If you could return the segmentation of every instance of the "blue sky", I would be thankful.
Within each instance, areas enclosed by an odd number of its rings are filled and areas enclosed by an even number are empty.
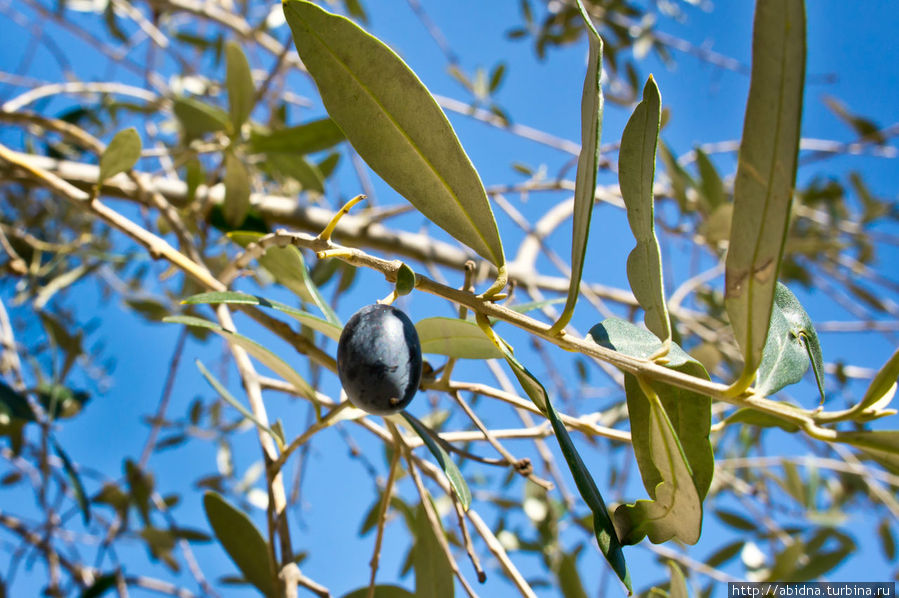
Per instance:
[[[894,2],[810,0],[808,12],[809,46],[803,136],[848,141],[854,136],[820,101],[826,94],[838,97],[855,113],[875,117],[882,126],[899,121],[899,43],[895,39],[899,16]],[[114,384],[105,395],[95,397],[83,415],[60,428],[59,439],[75,460],[112,477],[120,475],[124,457],[138,458],[148,429],[134,424],[156,408],[179,326],[137,320],[114,299],[102,298],[95,286],[83,283],[71,289],[82,320],[100,319],[92,338],[106,338],[106,354],[115,356]],[[586,54],[586,42],[551,51],[546,62],[536,61],[531,42],[505,40],[504,32],[519,21],[516,2],[422,2],[468,70],[508,62],[506,79],[496,98],[514,120],[571,140],[579,139],[579,105]],[[350,456],[345,442],[334,429],[319,434],[309,456],[293,538],[297,549],[313,548],[302,570],[340,595],[367,583],[373,536],[356,537],[362,518],[374,498],[371,479],[361,460]],[[749,80],[745,75],[719,69],[677,52],[674,71],[651,56],[641,64],[641,77],[653,72],[671,116],[662,136],[680,154],[697,144],[738,139]],[[450,119],[487,186],[517,180],[511,162],[547,167],[552,176],[571,157],[452,113]],[[384,4],[371,0],[372,19],[369,30],[398,51],[434,93],[465,99],[464,89],[446,73],[443,56],[404,2]],[[682,25],[663,19],[662,30],[748,64],[751,39],[752,3],[720,0],[709,13],[684,4],[687,19]],[[155,454],[151,462],[161,493],[183,491],[183,503],[174,511],[180,522],[205,528],[199,493],[187,489],[199,474],[215,469],[215,444],[196,442],[187,447]],[[585,279],[626,288],[624,261],[633,244],[622,213],[602,206],[595,217]],[[827,334],[821,336],[826,360],[878,368],[895,347],[883,336]],[[212,397],[193,364],[195,358],[215,364],[225,349],[215,338],[205,345],[189,342],[179,369],[169,414],[180,417],[194,396]],[[896,198],[895,160],[843,156],[799,171],[800,183],[817,171],[836,176],[862,167],[875,194]],[[885,580],[890,571],[867,536],[858,534],[859,552],[834,574],[840,580]],[[352,294],[342,299],[338,313],[345,320],[358,308],[388,294],[390,288],[379,275],[362,272]],[[407,537],[396,520],[388,527],[378,580],[395,580],[407,548]],[[288,437],[301,431],[308,417],[307,405],[273,394],[268,398],[272,416],[283,418]],[[0,15],[0,71],[14,72],[24,51],[7,16]],[[649,571],[635,586],[641,590],[664,576],[645,547],[634,547],[625,552],[633,573]],[[813,320],[847,319],[842,309],[818,292],[799,293]],[[240,474],[261,457],[253,429],[235,436],[235,467]],[[415,320],[430,315],[452,315],[446,304],[416,293],[399,303]],[[212,578],[233,573],[231,564],[214,545],[196,547],[197,557]],[[593,595],[607,567],[598,552],[585,551],[579,561],[584,582]],[[602,141],[617,141],[630,111],[607,104]],[[381,445],[368,434],[347,428],[382,476],[386,474]],[[691,553],[700,559],[722,544],[722,528],[709,517],[702,541]],[[122,70],[103,70],[74,54],[69,58],[83,79],[128,77]],[[535,195],[518,208],[530,219],[539,218],[562,194]],[[549,367],[527,348],[526,337],[505,326],[499,331],[523,349],[537,375],[547,375]],[[27,74],[40,79],[59,80],[61,76],[49,57],[39,52]],[[589,448],[577,439],[597,480],[607,480],[606,452]],[[118,556],[136,570],[145,570],[146,550],[136,543]],[[582,333],[599,320],[598,314],[586,304],[579,306],[573,323]],[[514,255],[520,233],[505,217],[498,217],[507,252]],[[484,596],[510,596],[510,588],[494,573],[483,590]],[[690,264],[681,257],[669,265],[674,287],[689,276]],[[33,572],[20,571],[18,577],[24,588],[36,588],[43,572],[38,565]],[[336,188],[347,197],[358,191],[346,166]],[[383,205],[397,202],[396,194],[376,179],[377,198]],[[816,403],[813,387],[805,382],[794,394],[806,406]],[[558,252],[567,257],[565,226],[549,240]],[[486,407],[482,417],[494,425],[503,425],[504,412]],[[880,265],[897,263],[899,251],[895,246],[882,253]],[[732,172],[735,154],[714,158],[723,172]],[[288,348],[273,344],[302,372],[306,367]],[[422,217],[410,216],[396,221],[412,230],[424,224]],[[562,374],[573,376],[573,367],[558,350],[550,358],[564,364]],[[514,555],[521,570],[536,569],[533,557]],[[0,142],[16,146],[19,134],[0,129]],[[869,520],[857,514],[850,525],[874,533]],[[410,410],[419,416],[427,412],[429,406],[423,394]],[[294,111],[292,122],[304,121],[322,111]],[[295,75],[291,79],[298,93],[310,93],[310,86]],[[785,451],[806,450],[805,446],[786,439],[780,444]],[[336,380],[327,379],[322,390],[337,395]],[[13,289],[4,284],[1,297],[8,308]],[[239,391],[235,370],[227,372],[231,389]],[[0,504],[19,498],[0,488]],[[6,101],[13,88],[0,85],[0,100]],[[62,33],[57,43],[75,47],[68,34]],[[270,289],[265,295],[286,301],[286,296]],[[461,377],[481,370],[460,366]],[[158,276],[165,268],[160,264],[149,265]],[[239,320],[248,336],[256,329]],[[643,491],[633,483],[628,498]],[[130,217],[137,211],[117,203]],[[470,572],[469,563],[459,559],[463,571]],[[486,502],[475,505],[491,514]],[[615,182],[607,173],[600,182]],[[260,510],[255,521],[265,523]],[[411,586],[411,577],[399,582]]]

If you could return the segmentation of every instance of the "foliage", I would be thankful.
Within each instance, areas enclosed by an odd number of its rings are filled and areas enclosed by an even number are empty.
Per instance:
[[[0,488],[9,493],[0,512],[5,568],[0,571],[0,595],[17,595],[35,561],[46,596],[97,596],[139,587],[176,596],[227,595],[238,585],[250,595],[295,596],[299,588],[319,596],[430,596],[483,594],[534,596],[545,587],[567,598],[595,593],[710,594],[716,582],[733,579],[796,581],[826,578],[876,535],[885,563],[895,563],[899,443],[894,408],[899,351],[877,370],[825,359],[842,353],[818,338],[845,329],[894,346],[897,288],[883,254],[898,245],[896,205],[875,196],[861,167],[837,179],[800,135],[807,94],[804,0],[756,0],[750,67],[673,37],[664,27],[692,15],[691,1],[521,0],[506,37],[528,43],[549,66],[567,45],[586,53],[586,74],[570,81],[579,98],[580,145],[516,123],[499,100],[510,68],[505,62],[469,74],[417,0],[408,3],[445,55],[448,71],[469,97],[462,101],[433,94],[396,50],[370,32],[382,8],[373,2],[288,0],[273,9],[257,1],[197,3],[189,0],[83,2],[31,0],[2,10],[15,23],[24,9],[55,29],[71,31],[128,73],[39,85],[18,74],[0,73],[15,90],[0,111],[0,327]],[[378,300],[410,311],[426,360],[417,399],[399,414],[373,416],[351,406],[337,380],[336,348],[347,314]],[[680,155],[661,137],[680,106],[663,106],[660,78],[642,75],[648,55],[669,63],[684,48],[709,64],[749,78],[746,111],[734,174],[713,143]],[[339,539],[307,536],[304,515],[312,453],[332,451],[342,441],[370,476],[328,454],[323,469],[334,488],[372,505],[366,514],[318,505],[315,518],[359,521],[361,541],[373,530],[371,567],[346,559],[340,576],[320,575],[315,556]],[[469,118],[567,155],[539,168],[512,159],[518,181],[485,187],[485,169],[460,139]],[[145,319],[148,329],[175,339],[155,413],[144,387],[112,375],[111,357],[155,363],[161,348],[130,338],[126,354],[102,349],[119,311]],[[147,432],[139,456],[92,437],[117,465],[111,472],[82,457],[77,432],[123,381],[147,420],[114,422],[131,436]],[[827,158],[851,152],[894,157],[893,133],[828,95],[823,103],[857,135],[854,144],[832,144]],[[600,146],[605,97],[627,120],[618,144]],[[814,323],[821,295],[850,315],[850,322]],[[198,352],[196,387],[175,378],[183,355]],[[637,546],[656,552],[659,566],[650,571],[627,565]],[[560,258],[554,234],[570,216],[570,263]],[[48,38],[31,32],[68,73],[68,61]],[[618,229],[634,235],[621,257],[611,238]],[[191,468],[179,478],[159,463],[168,456]],[[602,277],[614,267],[624,274],[621,290]],[[145,549],[149,562],[127,556],[135,543]]]

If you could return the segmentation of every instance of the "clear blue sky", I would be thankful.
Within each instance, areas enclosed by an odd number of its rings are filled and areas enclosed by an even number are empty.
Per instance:
[[[852,141],[853,133],[820,102],[826,94],[840,98],[854,112],[875,117],[882,126],[899,121],[899,41],[899,10],[889,1],[809,0],[809,48],[803,137]],[[155,410],[179,327],[150,323],[134,318],[114,299],[104,299],[93,284],[75,286],[81,320],[99,319],[91,339],[106,338],[105,353],[116,357],[114,384],[105,395],[95,397],[82,416],[61,427],[58,437],[74,459],[112,477],[120,475],[124,457],[138,458],[149,428],[134,424]],[[546,62],[536,61],[531,42],[505,40],[504,32],[519,22],[516,2],[440,1],[422,1],[468,71],[505,61],[510,67],[497,99],[514,120],[571,140],[579,139],[579,106],[586,52],[585,42],[551,51]],[[362,518],[374,498],[371,478],[336,431],[320,433],[309,456],[300,509],[294,513],[293,539],[296,549],[314,548],[302,570],[340,595],[367,583],[373,536],[356,537]],[[748,77],[719,69],[677,52],[675,70],[650,57],[641,65],[643,77],[653,72],[671,117],[662,137],[680,154],[697,143],[733,140],[740,136]],[[464,90],[445,72],[443,56],[404,2],[368,1],[373,17],[369,30],[395,48],[435,93],[465,99]],[[552,176],[571,156],[517,138],[461,116],[450,115],[462,142],[487,185],[517,180],[510,163],[545,164]],[[664,20],[660,29],[748,64],[751,39],[752,2],[720,0],[709,13],[683,4],[688,18],[683,25]],[[203,472],[214,470],[216,455],[213,443],[194,442],[186,447],[156,454],[151,461],[161,493],[185,491],[175,517],[195,527],[206,528],[199,493],[185,490]],[[626,288],[624,261],[633,243],[621,214],[604,207],[595,219],[585,279]],[[822,335],[825,359],[877,369],[894,348],[883,336]],[[180,417],[195,396],[212,396],[193,365],[195,357],[214,364],[225,349],[215,338],[205,346],[189,342],[180,367],[169,413]],[[866,157],[846,157],[828,161],[825,171],[833,176],[863,167],[875,194],[897,197],[896,161]],[[859,551],[834,576],[842,580],[886,580],[889,570],[869,537],[858,535]],[[342,299],[338,313],[345,320],[358,308],[388,294],[389,286],[377,275],[362,272],[352,294]],[[395,580],[405,554],[407,537],[397,520],[388,527],[378,580]],[[625,551],[639,590],[665,576],[644,547],[632,547]],[[14,72],[25,49],[12,33],[14,26],[0,13],[0,71]],[[301,431],[307,419],[306,405],[270,395],[271,416],[283,418],[288,436]],[[239,475],[260,458],[255,432],[250,428],[235,437],[235,465]],[[799,293],[814,320],[847,319],[842,310],[819,293]],[[233,573],[233,566],[214,545],[194,547],[201,563],[212,578]],[[415,320],[430,315],[451,315],[447,305],[416,293],[401,303]],[[584,551],[579,562],[584,583],[593,595],[607,567],[598,552]],[[602,141],[617,141],[630,111],[607,105]],[[721,527],[709,516],[703,538],[690,552],[700,559],[722,544]],[[381,445],[363,432],[346,428],[385,476]],[[547,374],[545,364],[527,349],[526,338],[506,327],[500,331],[521,348],[535,374]],[[576,437],[600,485],[608,477],[603,451],[590,449]],[[96,73],[96,67],[71,55],[73,66],[82,79],[124,78],[124,71]],[[536,195],[520,210],[535,219],[564,195]],[[60,80],[60,73],[41,52],[27,74],[41,79]],[[136,543],[118,556],[136,571],[145,570],[146,550]],[[583,333],[600,318],[587,304],[579,306],[573,324]],[[507,253],[514,254],[520,234],[506,218],[499,217]],[[512,590],[494,573],[483,590],[483,596],[511,596]],[[681,259],[669,265],[674,287],[689,276],[689,263]],[[809,407],[816,401],[812,386],[803,383],[793,394]],[[339,183],[340,194],[355,195],[354,178],[345,169]],[[381,203],[396,202],[394,192],[376,180]],[[847,527],[874,531],[870,522],[858,513]],[[550,239],[559,253],[568,256],[564,231]],[[715,157],[724,172],[732,171],[735,155]],[[16,145],[19,134],[0,129],[0,142]],[[881,257],[883,264],[897,264],[899,252],[895,246]],[[41,567],[19,572],[19,580],[43,577]],[[300,372],[306,368],[288,348],[277,345]],[[429,410],[424,394],[410,410],[419,416]],[[9,307],[14,290],[8,285],[1,286],[3,303]],[[519,567],[526,572],[535,562],[515,554]],[[0,504],[21,499],[0,488]],[[566,356],[557,350],[550,355],[573,371]],[[329,378],[322,390],[337,395],[337,383]],[[632,482],[627,498],[642,496],[642,488]],[[291,118],[295,123],[314,115],[296,111]],[[402,220],[414,230],[423,220],[412,217]],[[784,450],[805,450],[802,445],[784,441]],[[232,367],[228,380],[235,391],[240,390]],[[0,102],[9,97],[10,88],[0,84]],[[72,41],[63,33],[58,40],[64,47]],[[821,168],[800,171],[800,180]],[[264,525],[263,513],[257,510],[255,522]],[[470,564],[460,559],[462,570],[470,573]],[[488,409],[483,418],[500,417]],[[254,595],[236,590],[226,595]],[[411,576],[399,583],[411,587]],[[158,275],[164,266],[151,265]],[[740,576],[739,567],[726,570]],[[158,566],[152,574],[165,576]]]

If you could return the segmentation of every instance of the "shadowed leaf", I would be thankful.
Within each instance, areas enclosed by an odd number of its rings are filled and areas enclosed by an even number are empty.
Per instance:
[[[140,157],[142,146],[141,138],[136,129],[132,127],[118,132],[109,143],[100,158],[99,164],[98,185],[120,173],[130,170],[136,163]]]
[[[253,110],[255,88],[249,64],[246,57],[239,44],[233,41],[227,43],[225,47],[226,59],[226,84],[228,95],[230,119],[233,131],[236,135]]]
[[[471,492],[458,467],[443,448],[431,435],[422,422],[403,410],[402,414],[404,418],[423,441],[445,474],[463,509],[468,511],[471,501]]]
[[[225,194],[222,207],[225,220],[230,227],[237,227],[244,221],[250,208],[250,200],[251,188],[249,171],[240,158],[230,151],[225,151],[225,172],[224,176]]]

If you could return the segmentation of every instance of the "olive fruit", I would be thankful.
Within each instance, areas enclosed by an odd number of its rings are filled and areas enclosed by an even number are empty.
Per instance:
[[[417,332],[409,318],[400,310],[390,305],[374,304],[362,308],[351,317],[343,329],[338,343],[337,360],[338,374],[346,394],[353,405],[371,414],[386,415],[398,412],[407,406],[418,390],[422,371],[421,347]]]

